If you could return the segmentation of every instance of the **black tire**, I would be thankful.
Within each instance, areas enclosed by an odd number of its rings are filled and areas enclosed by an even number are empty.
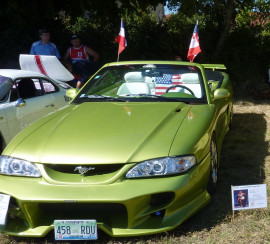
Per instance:
[[[210,167],[210,172],[208,184],[207,190],[209,193],[211,195],[215,193],[217,189],[218,171],[218,154],[216,142],[216,141],[213,135],[212,137],[210,147],[210,154],[211,158]]]

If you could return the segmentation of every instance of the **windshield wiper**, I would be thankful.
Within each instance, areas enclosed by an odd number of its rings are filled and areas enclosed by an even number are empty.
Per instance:
[[[187,101],[183,101],[183,100],[180,101],[180,99],[170,97],[166,97],[152,94],[140,94],[141,97],[154,98],[155,98],[167,101],[173,101],[188,103]]]
[[[182,102],[189,104],[187,103],[190,103],[185,100],[178,98],[167,97],[151,94],[125,94],[127,95],[123,95],[120,97],[127,98],[151,98],[158,99],[164,101]],[[114,97],[102,95],[90,95],[86,96],[83,96],[79,98],[82,99],[95,99],[110,100],[123,102],[127,102],[130,100],[128,99],[122,99],[119,97]]]
[[[126,100],[115,97],[100,95],[87,95],[89,96],[85,96],[81,98],[96,99],[102,99],[118,101],[126,102]]]

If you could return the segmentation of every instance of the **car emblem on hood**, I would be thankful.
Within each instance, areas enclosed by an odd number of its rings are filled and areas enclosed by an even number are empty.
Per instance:
[[[78,170],[81,175],[84,175],[86,173],[90,170],[94,170],[96,168],[94,167],[88,167],[90,168],[86,167],[79,166],[74,169],[74,171],[77,171]]]

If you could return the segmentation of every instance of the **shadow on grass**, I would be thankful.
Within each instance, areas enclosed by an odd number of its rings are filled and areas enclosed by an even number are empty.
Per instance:
[[[267,128],[267,124],[263,114],[257,114],[250,113],[246,114],[234,114],[233,123],[233,128],[225,137],[221,153],[219,175],[218,191],[213,197],[210,204],[180,226],[169,232],[156,235],[140,237],[120,238],[112,238],[101,232],[99,234],[99,240],[90,243],[150,243],[161,242],[164,238],[184,236],[193,231],[199,231],[212,228],[219,223],[228,220],[232,214],[231,197],[231,185],[246,185],[263,183],[265,178],[264,171],[264,162],[265,158],[268,154],[268,142],[265,141],[265,135]],[[46,238],[36,239],[38,238],[8,238],[9,242],[2,242],[5,243],[55,243],[52,231]],[[58,242],[61,244],[70,242]]]
[[[268,154],[268,149],[269,143],[265,140],[265,136],[267,129],[267,123],[263,114],[257,114],[249,113],[247,114],[235,114],[233,120],[233,129],[226,135],[223,144],[220,161],[218,190],[216,194],[212,197],[212,201],[209,205],[176,229],[171,232],[175,235],[184,235],[189,232],[212,228],[219,223],[230,219],[232,212],[231,189],[231,185],[243,185],[262,184],[265,178],[264,167],[265,158]]]

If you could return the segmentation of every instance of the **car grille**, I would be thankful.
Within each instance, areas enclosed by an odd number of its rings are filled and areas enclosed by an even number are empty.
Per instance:
[[[109,226],[113,226],[117,228],[127,228],[128,220],[126,207],[122,204],[106,203],[39,203],[38,206],[42,213],[45,214],[47,221],[53,222],[54,220],[59,219],[57,220],[64,219],[95,219],[99,223],[103,223]]]
[[[122,168],[124,166],[121,164],[111,164],[107,165],[83,165],[83,167],[87,167],[87,168],[91,167],[92,168],[96,168],[92,171],[88,171],[85,175],[94,175],[109,174],[115,172],[116,172]],[[53,164],[52,164],[45,165],[45,171],[47,167],[48,170],[49,169],[56,171],[60,173],[74,174],[78,174],[78,171],[74,171],[76,170],[74,169],[80,165],[69,165]]]
[[[95,165],[60,165],[44,164],[43,167],[47,175],[47,176],[43,175],[47,180],[51,179],[55,182],[64,183],[80,183],[84,182],[84,184],[97,184],[107,182],[111,179],[113,179],[116,174],[125,166],[121,164]],[[82,174],[78,171],[80,170],[76,170],[75,171],[76,167],[80,167],[91,168],[90,170],[85,170],[88,171]]]

